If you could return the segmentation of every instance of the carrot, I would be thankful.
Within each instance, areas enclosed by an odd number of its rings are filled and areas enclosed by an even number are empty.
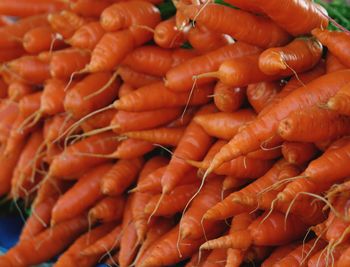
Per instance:
[[[57,13],[53,13],[49,14],[47,18],[49,22],[51,27],[54,31],[58,33],[65,39],[69,38],[73,35],[75,31],[85,24],[87,21],[83,18],[72,12],[67,10],[63,10],[63,11]]]
[[[7,63],[7,67],[8,67],[10,72],[14,72],[20,80],[22,80],[27,83],[34,84],[40,84],[50,77],[49,66],[46,62],[41,61],[38,57],[34,56],[24,56],[14,60]]]
[[[23,46],[25,50],[29,53],[35,54],[40,52],[47,51],[51,49],[55,49],[64,47],[64,43],[60,40],[56,38],[53,31],[50,27],[46,26],[41,26],[28,31],[23,37]]]
[[[154,30],[154,41],[159,47],[164,48],[177,48],[179,47],[186,41],[187,37],[186,31],[180,31],[176,25],[176,18],[172,17],[159,23],[157,25]]]
[[[51,118],[46,119],[44,127],[44,138],[46,142],[50,144],[52,142],[60,139],[65,137],[65,132],[72,126],[75,121],[68,115],[64,113],[65,114],[58,114],[54,116]]]
[[[316,40],[311,38],[305,39],[295,39],[287,45],[283,47],[274,48],[270,48],[266,50],[260,55],[259,60],[259,68],[265,73],[269,75],[274,75],[278,74],[283,75],[291,75],[295,73],[303,72],[314,67],[320,59],[322,54],[322,47],[321,43]]]
[[[212,93],[212,85],[205,85],[194,89],[192,93],[186,92],[174,92],[165,87],[164,82],[158,82],[148,85],[144,86],[136,90],[114,102],[113,105],[116,109],[128,111],[143,111],[159,109],[164,108],[170,108],[179,107],[187,105],[201,105],[206,104],[210,100],[208,96]]]
[[[263,13],[263,11],[262,6],[255,4],[255,1],[250,2],[239,0],[227,0],[226,2],[240,9],[254,13],[259,14]]]
[[[337,264],[337,267],[343,267],[347,266],[350,262],[350,250],[348,247],[342,254],[336,264]]]
[[[107,234],[85,248],[84,249],[81,253],[83,255],[100,255],[105,252],[114,248],[118,248],[120,240],[121,230],[121,226],[119,225]]]
[[[221,149],[219,153],[215,156],[210,165],[207,172],[209,173],[224,162],[243,154],[245,154],[258,148],[261,142],[272,137],[280,121],[289,115],[294,110],[308,107],[317,103],[324,101],[336,93],[342,86],[348,82],[347,79],[348,71],[339,71],[333,73],[327,74],[309,83],[305,87],[301,87],[291,93],[280,102],[272,108],[267,113],[245,127],[245,129],[239,133],[225,146]],[[296,105],[292,104],[294,103],[299,103]]]
[[[123,133],[123,136],[130,138],[146,141],[154,144],[158,144],[166,146],[172,146],[176,147],[184,133],[185,129],[183,128],[158,128],[156,129],[150,130],[136,131]]]
[[[210,30],[216,32],[230,35],[234,39],[264,48],[279,46],[287,43],[290,39],[290,35],[285,31],[269,19],[265,17],[253,15],[253,14],[240,10],[234,9],[223,5],[213,4],[208,4],[206,8],[202,9],[200,13],[201,6],[195,5],[189,5],[181,10],[185,15],[191,19],[195,19],[198,24],[206,26]],[[242,31],[240,26],[242,23],[251,26]],[[210,18],[213,17],[220,18],[220,20],[214,20]]]
[[[180,181],[184,175],[186,173],[192,169],[192,166],[187,163],[182,159],[187,159],[196,160],[201,159],[209,148],[212,142],[212,138],[206,134],[204,130],[194,121],[193,121],[187,126],[186,130],[174,152],[161,181],[162,187],[162,193],[165,194],[169,193]],[[195,115],[206,114],[212,112],[215,108],[212,106],[203,106]]]
[[[348,33],[343,32],[329,31],[325,29],[317,29],[317,28],[312,30],[312,35],[316,37],[324,46],[326,46],[333,55],[338,58],[341,63],[348,67],[350,67],[350,55],[346,49],[350,43],[350,37]]]
[[[202,54],[206,53],[208,52],[219,48],[230,43],[231,40],[224,35],[207,29],[206,27],[202,26],[198,26],[191,28],[188,33],[188,40],[189,42],[195,50]]]
[[[225,266],[226,256],[226,249],[214,249],[208,256],[201,266],[204,267],[214,267]]]
[[[277,267],[292,266],[307,266],[307,262],[311,255],[312,257],[313,253],[315,253],[322,249],[325,245],[325,242],[322,240],[312,239],[305,244],[301,244],[278,262],[273,265]]]
[[[193,84],[193,76],[217,70],[222,62],[228,59],[236,58],[251,54],[254,54],[260,51],[260,49],[254,46],[249,45],[241,42],[236,42],[236,43],[225,46],[213,51],[207,53],[201,56],[195,57],[186,61],[171,69],[166,73],[165,84],[169,89],[179,91],[185,91],[190,90]],[[213,80],[212,78],[204,78],[196,80],[196,84],[200,85],[206,83]]]
[[[50,79],[45,82],[45,86],[43,90],[43,92],[41,96],[40,107],[40,112],[41,112],[45,115],[53,115],[64,112],[64,108],[63,103],[65,96],[64,88],[66,86],[64,82],[60,80],[56,79]]]
[[[1,77],[0,82],[0,98],[7,98],[8,94],[7,92],[8,87],[4,80]]]
[[[123,81],[127,83],[136,88],[148,85],[157,82],[161,81],[159,77],[154,76],[138,72],[129,67],[125,66],[120,66],[118,69],[118,73]]]
[[[182,211],[187,203],[197,190],[199,186],[199,180],[197,183],[179,186],[174,188],[173,190],[163,197],[161,202],[158,206],[157,204],[161,198],[161,194],[155,195],[151,198],[145,207],[144,213],[151,214],[155,216],[170,216]],[[158,208],[155,210],[156,206]]]
[[[6,143],[7,139],[9,136],[12,130],[13,124],[16,120],[17,117],[19,113],[18,105],[15,103],[6,101],[0,104],[0,142],[2,143]]]
[[[59,198],[52,211],[52,215],[51,224],[53,225],[60,222],[73,218],[83,212],[103,197],[101,192],[99,184],[102,177],[104,175],[112,168],[112,164],[108,163],[109,164],[104,164],[97,167],[92,170],[87,172],[79,178],[78,182],[72,187],[63,195]]]
[[[328,100],[328,101],[326,105],[329,109],[333,110],[340,114],[345,115],[349,115],[350,113],[347,103],[349,98],[350,92],[350,83],[349,83],[345,85],[336,93],[336,95],[332,97]]]
[[[346,117],[338,114],[337,112],[316,107],[311,107],[305,109],[297,110],[291,113],[279,123],[278,130],[278,134],[284,139],[289,141],[310,142],[317,142],[332,139],[336,139],[346,134],[350,131],[349,124]]]
[[[134,26],[147,26],[152,28],[156,26],[160,21],[160,14],[158,9],[156,9],[154,5],[148,2],[144,1],[132,0],[132,1],[116,3],[106,8],[102,13],[100,18],[100,22],[103,28],[107,31],[116,31]]]
[[[165,124],[170,122],[176,118],[181,114],[181,108],[164,108],[162,109],[158,109],[149,111],[135,112],[127,112],[122,110],[118,111],[111,122],[111,127],[116,133],[120,133],[138,130],[142,130],[151,129]]]
[[[58,254],[77,238],[80,234],[86,230],[88,226],[88,222],[84,215],[79,216],[45,230],[35,237],[31,239],[22,241],[12,248],[4,255],[0,257],[0,265],[11,267],[22,267],[39,264],[48,260]]]
[[[113,1],[107,0],[101,0],[97,1],[91,0],[79,0],[75,1],[70,1],[70,9],[75,13],[82,16],[87,17],[99,17],[103,10],[113,3]]]
[[[87,76],[70,89],[66,94],[64,101],[64,107],[67,112],[71,114],[75,118],[79,119],[85,116],[94,111],[106,106],[110,103],[117,97],[118,91],[120,84],[119,80],[114,81],[111,85],[107,84],[112,78],[112,74],[107,72],[102,73],[94,73]],[[110,85],[104,90],[98,94],[91,95],[96,91],[106,85]]]
[[[291,252],[297,247],[298,247],[299,243],[292,243],[286,245],[277,247],[268,258],[264,260],[261,266],[264,267],[271,267],[276,263],[287,255]]]
[[[62,147],[57,144],[48,144],[46,147],[46,149],[45,154],[43,158],[43,162],[50,164],[52,163],[55,157],[59,155],[59,154],[63,152],[63,151]]]
[[[27,220],[21,232],[19,240],[21,241],[30,239],[41,233],[48,226],[50,222],[52,209],[57,199],[53,198],[49,198],[48,200],[42,203],[41,203],[36,207],[34,207],[30,216]]]
[[[182,116],[178,118],[168,124],[167,123],[167,127],[173,128],[182,127],[188,126],[195,114],[198,109],[198,107],[188,107],[190,108],[186,109],[186,112],[181,115]]]
[[[247,90],[247,95],[248,101],[257,113],[259,113],[272,101],[279,92],[281,88],[281,86],[279,82],[261,82],[257,83],[248,85]]]
[[[108,109],[106,110],[86,119],[80,126],[83,130],[84,132],[88,132],[99,128],[103,128],[108,126],[116,114],[117,110],[113,109]]]
[[[117,221],[121,219],[123,212],[125,201],[126,200],[122,197],[105,197],[105,198],[101,200],[97,203],[90,209],[88,214],[89,218],[93,221],[100,221],[104,223],[112,221]]]
[[[40,109],[42,92],[39,91],[25,96],[20,100],[18,105],[19,109],[19,113],[25,118],[29,117],[31,115]]]
[[[316,147],[313,143],[297,142],[291,142],[287,141],[283,143],[282,150],[283,157],[290,163],[300,165],[304,164],[313,159],[316,155],[318,151]]]
[[[135,180],[137,177],[137,175],[141,169],[144,161],[140,158],[136,158],[131,160],[120,160],[115,164],[113,166],[108,173],[101,178],[101,190],[105,195],[114,196],[122,194]]]
[[[29,85],[22,82],[12,82],[14,83],[10,83],[8,87],[8,98],[13,101],[16,102],[17,102],[24,96],[30,94],[34,92],[35,88]]]
[[[194,121],[197,123],[211,136],[227,140],[231,139],[237,132],[240,127],[245,124],[253,120],[256,116],[252,110],[248,109],[244,109],[233,113],[225,113],[223,112],[199,115],[194,118]]]
[[[214,102],[216,106],[220,111],[225,112],[232,112],[238,110],[243,104],[245,99],[246,93],[246,92],[245,88],[239,88],[241,87],[233,88],[230,86],[224,84],[219,81],[216,85],[214,89]]]
[[[139,72],[150,75],[159,76],[164,76],[168,70],[195,56],[195,54],[192,50],[184,49],[176,49],[172,50],[161,48],[162,47],[148,45],[137,48],[129,54],[124,60],[122,64],[127,66]],[[153,67],[157,64],[157,68]]]
[[[126,140],[122,141],[115,151],[110,155],[114,158],[119,159],[132,159],[143,156],[154,149],[155,147],[153,144],[147,141],[140,140],[129,138]]]
[[[86,255],[82,256],[79,252],[90,245],[106,234],[112,229],[113,225],[111,224],[103,224],[82,235],[77,239],[74,242],[63,254],[61,254],[57,261],[54,265],[56,267],[72,267],[78,265],[76,264],[81,264],[85,266],[92,266],[97,263],[101,255],[94,255],[88,256]]]
[[[2,0],[0,6],[0,13],[4,15],[10,16],[23,17],[31,16],[44,13],[48,13],[58,11],[63,9],[67,6],[63,1],[32,0],[27,1],[25,0],[21,0],[14,2],[10,0]]]
[[[326,72],[329,73],[340,70],[341,70],[348,68],[342,64],[339,59],[330,52],[328,52],[326,58]]]
[[[108,159],[89,156],[86,156],[79,153],[98,154],[108,154],[114,151],[118,145],[118,141],[113,133],[107,132],[108,133],[103,133],[87,138],[68,147],[59,155],[55,157],[49,168],[49,176],[58,177],[62,179],[70,179],[77,176],[86,171],[90,168],[107,161]]]
[[[127,83],[124,82],[120,87],[118,94],[118,97],[121,98],[134,91],[137,88],[135,88],[131,85]]]
[[[83,68],[89,62],[90,58],[90,54],[86,51],[78,49],[73,48],[69,48],[63,50],[57,51],[52,54],[49,65],[50,73],[51,77],[61,79],[69,79],[74,72],[77,72]]]
[[[320,267],[324,267],[328,266],[332,264],[332,262],[336,262],[337,266],[342,267],[342,266],[338,261],[341,256],[346,250],[348,248],[348,244],[342,244],[338,246],[337,246],[332,250],[331,255],[327,257],[327,254],[325,257],[325,252],[322,250],[317,252],[312,255],[308,261],[308,266],[312,267],[316,267],[316,266]]]
[[[92,51],[95,47],[104,34],[105,32],[99,22],[91,22],[82,26],[78,29],[75,32],[67,41],[70,45],[76,48],[82,49],[86,49]],[[93,1],[93,3],[98,3],[101,1],[95,2],[97,1]]]
[[[12,60],[17,58],[25,54],[25,50],[22,48],[11,48],[4,50],[0,50],[0,62],[4,62]]]
[[[205,185],[201,191],[193,201],[191,205],[187,211],[183,215],[181,219],[179,224],[180,230],[179,229],[181,239],[187,238],[196,239],[201,237],[205,232],[210,231],[213,227],[217,227],[217,224],[213,221],[204,221],[202,226],[202,218],[206,211],[220,201],[221,197],[222,179],[217,179],[210,181]]]

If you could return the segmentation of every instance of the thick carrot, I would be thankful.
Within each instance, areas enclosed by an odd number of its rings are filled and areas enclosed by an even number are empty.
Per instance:
[[[210,30],[203,26],[196,25],[196,27],[191,28],[188,33],[187,37],[189,42],[195,50],[202,54],[206,53],[208,52],[219,48],[230,43],[230,39],[224,35]]]
[[[59,199],[55,205],[52,211],[52,215],[51,224],[55,224],[72,218],[84,212],[88,208],[102,198],[102,194],[100,191],[100,181],[103,176],[112,168],[112,164],[108,163],[109,164],[104,164],[97,167],[92,170],[87,172],[79,178],[78,182],[72,187],[63,195]]]
[[[53,13],[49,14],[47,18],[49,22],[51,27],[54,31],[58,33],[65,39],[69,38],[73,35],[75,31],[85,24],[87,21],[83,18],[72,12],[67,10],[63,10],[63,11],[57,13]]]
[[[2,0],[0,6],[0,13],[7,16],[24,17],[31,16],[44,13],[48,13],[63,10],[66,6],[65,2],[54,0],[55,1],[39,0],[21,0],[14,2],[10,0]]]
[[[137,48],[129,54],[125,59],[122,64],[128,66],[136,71],[150,75],[159,76],[164,76],[168,70],[197,55],[192,50],[184,49],[177,49],[171,50],[162,48],[157,46],[150,46],[144,46]],[[153,67],[157,64],[157,68]]]
[[[325,29],[317,29],[317,28],[312,30],[312,34],[325,46],[327,47],[332,54],[338,58],[341,63],[348,67],[350,67],[350,55],[346,47],[348,47],[350,43],[350,38],[349,34],[345,32],[329,31]]]
[[[108,161],[109,159],[83,155],[84,153],[93,154],[107,154],[111,153],[115,150],[118,145],[119,141],[115,138],[115,134],[109,132],[99,134],[85,139],[72,145],[66,148],[62,153],[55,157],[49,168],[49,176],[58,177],[62,179],[70,179],[78,176],[82,173],[86,171],[90,168],[95,166],[101,163]]]
[[[73,12],[82,16],[87,17],[99,17],[103,10],[113,3],[113,1],[109,0],[101,0],[97,1],[93,0],[79,0],[75,1],[70,1],[70,7]]]
[[[82,49],[86,49],[92,51],[95,47],[104,34],[105,32],[99,22],[91,22],[84,25],[75,31],[75,32],[67,41],[69,44],[76,48]],[[94,3],[98,3],[99,2],[93,1]]]
[[[158,77],[139,72],[136,71],[129,67],[125,66],[120,66],[118,69],[118,73],[123,81],[127,83],[136,88],[137,88],[151,84],[161,81],[160,77]]]
[[[159,144],[165,146],[171,146],[176,147],[183,135],[185,130],[184,128],[157,128],[157,129],[138,131],[129,132],[123,133],[123,136],[130,138],[141,140],[149,142],[153,144]]]
[[[252,110],[248,109],[244,109],[233,113],[225,113],[223,112],[207,114],[198,115],[193,119],[197,123],[211,136],[227,140],[231,139],[238,131],[239,128],[246,123],[248,123],[257,117]]]
[[[292,243],[286,245],[277,247],[267,259],[263,261],[262,265],[260,266],[265,267],[273,267],[275,263],[276,263],[287,255],[291,252],[297,247],[298,247],[299,243]]]
[[[350,131],[348,117],[343,116],[334,111],[311,106],[310,108],[303,109],[292,112],[284,119],[279,123],[278,130],[278,134],[284,139],[289,141],[310,142],[317,142],[336,139],[348,134]]]
[[[314,67],[320,59],[322,54],[322,47],[321,43],[316,40],[311,38],[305,39],[295,39],[287,45],[283,47],[274,48],[270,48],[266,50],[260,55],[259,60],[259,68],[265,73],[271,75],[280,74],[287,75],[291,75],[295,73],[303,72]]]
[[[17,102],[24,96],[32,93],[36,90],[35,89],[34,87],[22,82],[18,82],[20,81],[16,82],[13,82],[9,84],[8,89],[8,98],[13,101],[16,102]]]
[[[214,89],[214,102],[216,106],[220,111],[225,112],[232,112],[238,110],[243,104],[245,100],[246,93],[246,89],[244,88],[238,87],[234,88],[231,86],[226,85],[219,81],[216,85]]]
[[[126,200],[122,197],[105,197],[97,203],[90,209],[88,215],[91,220],[96,221],[100,221],[104,223],[112,221],[117,221],[121,219],[123,212],[125,201]]]
[[[64,101],[64,107],[67,112],[71,114],[75,118],[79,119],[92,112],[106,106],[114,100],[117,96],[120,83],[118,79],[111,84],[100,93],[99,94],[91,95],[99,89],[108,83],[112,77],[112,74],[107,72],[103,72],[99,73],[94,73],[87,76],[70,89],[66,94]]]
[[[193,84],[193,78],[191,77],[204,73],[206,73],[217,70],[222,62],[228,59],[236,58],[251,54],[254,54],[260,51],[260,49],[254,46],[249,45],[241,42],[236,42],[236,43],[228,45],[200,56],[188,60],[169,70],[166,74],[166,78],[165,85],[172,90],[181,91],[186,91],[190,90]],[[213,80],[212,78],[203,78],[196,81],[197,84],[203,84]]]
[[[348,83],[339,90],[335,96],[331,97],[328,101],[326,105],[329,109],[333,110],[340,114],[347,115],[347,117],[350,113],[350,111],[348,107],[348,102],[350,98],[350,83]]]
[[[198,24],[206,26],[209,30],[230,35],[235,39],[241,41],[264,48],[279,46],[287,43],[290,39],[290,35],[268,18],[262,16],[258,16],[244,11],[231,8],[223,5],[213,4],[209,4],[203,9],[197,5],[189,5],[181,10],[185,15],[191,19],[195,19]],[[251,25],[243,30],[242,29],[241,24]],[[219,18],[221,19],[212,19],[212,17]]]
[[[116,109],[128,111],[142,111],[159,109],[164,108],[168,108],[179,107],[187,105],[201,105],[206,104],[210,100],[208,96],[213,93],[213,87],[211,84],[198,87],[193,90],[193,92],[174,92],[170,90],[165,86],[163,82],[157,82],[140,88],[121,98],[113,103],[113,105]]]
[[[300,165],[306,163],[311,160],[315,157],[318,151],[316,147],[313,143],[299,142],[289,142],[287,141],[283,143],[282,150],[283,157],[290,163]]]
[[[161,203],[157,205],[161,197],[161,194],[155,195],[151,198],[145,207],[144,213],[151,214],[155,216],[171,216],[183,210],[187,203],[197,190],[199,186],[199,181],[196,183],[179,186],[174,188],[173,190],[163,197]]]
[[[118,159],[132,159],[143,156],[154,149],[155,147],[153,144],[147,141],[139,140],[131,138],[127,138],[129,139],[122,141],[115,151],[111,154],[112,157]]]
[[[157,24],[157,25],[154,30],[154,40],[157,45],[162,48],[177,48],[179,47],[186,41],[187,37],[186,31],[182,31],[177,28],[176,23],[176,18],[172,17]]]
[[[277,129],[279,122],[290,114],[294,110],[308,107],[315,104],[326,100],[333,95],[345,84],[349,82],[350,76],[348,71],[340,71],[328,74],[327,74],[309,83],[304,87],[301,87],[291,93],[280,102],[272,108],[267,113],[245,127],[243,131],[239,132],[227,145],[222,148],[212,161],[208,173],[219,166],[224,162],[243,154],[245,154],[258,148],[263,141],[273,137],[274,133]]]
[[[339,59],[334,55],[330,52],[328,52],[326,58],[326,72],[328,73],[344,69],[348,68],[347,67],[341,63]]]
[[[105,194],[111,196],[120,195],[134,182],[137,177],[137,175],[141,169],[143,164],[142,158],[137,158],[130,160],[120,160],[115,164],[113,166],[108,173],[101,178],[101,191]]]
[[[261,82],[257,83],[248,85],[247,90],[247,97],[248,101],[257,113],[260,113],[275,97],[279,92],[281,88],[281,86],[279,82]]]
[[[0,257],[0,264],[4,266],[13,267],[22,267],[34,265],[47,261],[61,252],[83,232],[88,228],[88,222],[85,215],[81,215],[72,219],[71,219],[47,229],[32,239],[22,241],[8,251],[5,255]]]

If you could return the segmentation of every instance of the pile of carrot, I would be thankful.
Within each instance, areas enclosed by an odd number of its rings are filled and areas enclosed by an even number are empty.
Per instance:
[[[0,267],[28,267],[57,258],[54,267],[95,266],[98,262],[116,266],[156,267],[173,265],[209,267],[219,266],[236,267],[248,262],[266,267],[309,266],[350,266],[350,167],[350,32],[326,30],[330,20],[324,8],[310,0],[268,1],[227,0],[223,2],[178,0],[164,3],[160,0],[0,0],[0,143],[0,195],[14,202],[22,201],[32,211],[25,223],[18,243],[0,258]],[[160,6],[172,6],[174,12],[165,14]]]

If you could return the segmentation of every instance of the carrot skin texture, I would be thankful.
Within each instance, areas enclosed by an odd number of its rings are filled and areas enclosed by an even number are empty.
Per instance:
[[[76,0],[78,1],[73,1],[70,3],[70,7],[73,12],[82,16],[87,17],[100,17],[101,14],[103,10],[113,3],[109,0],[101,0],[97,1],[91,0]]]
[[[279,92],[281,88],[280,84],[277,82],[258,82],[260,83],[251,84],[247,86],[247,97],[248,101],[259,115],[260,117],[260,112],[267,106],[271,103],[275,97]]]
[[[177,48],[181,46],[186,40],[187,39],[186,32],[184,31],[180,31],[176,26],[176,21],[174,17],[171,18],[163,21],[157,24],[157,25],[154,29],[154,42],[160,47],[169,49],[170,48]]]
[[[218,81],[214,89],[214,102],[216,106],[220,111],[225,112],[232,112],[238,110],[243,104],[245,100],[246,93],[246,89],[245,88],[241,88],[239,87],[233,88],[224,84]]]

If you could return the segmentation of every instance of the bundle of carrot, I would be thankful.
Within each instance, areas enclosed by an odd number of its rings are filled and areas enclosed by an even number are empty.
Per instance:
[[[227,0],[223,2],[178,0],[164,3],[160,0],[0,0],[0,62],[0,143],[0,195],[14,203],[23,202],[32,211],[25,223],[18,243],[0,258],[0,267],[26,267],[48,261],[58,255],[55,267],[94,266],[101,261],[109,265],[145,267],[170,266],[179,263],[183,266],[239,266],[245,262],[267,266],[350,266],[350,180],[350,56],[350,33],[334,22],[321,5],[308,0],[269,1]],[[331,20],[339,31],[326,30]]]

